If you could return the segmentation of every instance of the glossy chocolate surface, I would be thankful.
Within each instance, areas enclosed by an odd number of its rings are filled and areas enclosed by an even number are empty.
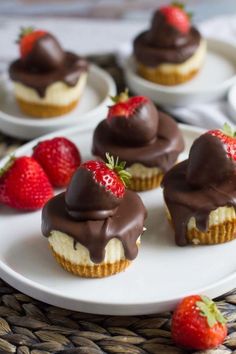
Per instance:
[[[190,151],[189,159],[182,162],[172,168],[164,177],[162,184],[164,188],[164,198],[172,219],[175,232],[176,245],[183,246],[187,244],[187,240],[186,236],[188,223],[191,217],[196,218],[196,225],[199,230],[204,232],[207,230],[209,217],[210,212],[220,207],[229,206],[236,207],[236,173],[234,161],[227,157],[225,148],[218,138],[205,134],[198,138],[194,143]]]
[[[100,220],[96,220],[78,221],[68,215],[65,200],[65,194],[63,193],[58,195],[50,200],[43,209],[42,216],[42,234],[48,238],[53,230],[57,230],[65,233],[74,238],[75,242],[79,242],[89,250],[91,260],[95,263],[99,263],[103,261],[105,254],[105,248],[108,242],[113,238],[119,239],[123,245],[126,259],[132,260],[137,256],[138,250],[136,243],[137,239],[143,232],[143,226],[146,215],[146,210],[140,198],[136,193],[127,190],[124,197],[118,207],[115,214],[113,216]]]
[[[105,160],[105,154],[108,152],[115,157],[119,157],[122,160],[126,161],[128,167],[134,163],[140,163],[148,167],[160,167],[165,172],[169,170],[176,161],[179,154],[184,148],[184,143],[183,138],[177,124],[170,116],[159,111],[158,115],[159,119],[158,126],[155,138],[146,144],[142,144],[139,146],[133,146],[123,141],[121,136],[120,140],[115,139],[111,128],[106,119],[100,122],[96,128],[94,133],[93,140],[92,153],[97,156]],[[127,140],[129,139],[132,131],[127,133]]]
[[[47,35],[39,39],[29,56],[25,60],[19,59],[12,62],[9,68],[9,74],[11,79],[16,82],[19,82],[36,90],[40,97],[44,97],[46,92],[47,87],[57,81],[61,81],[72,87],[76,85],[82,72],[88,71],[88,64],[86,60],[70,52],[63,52],[57,40],[52,35],[48,34]]]
[[[152,67],[165,63],[176,63],[176,64],[184,62],[194,54],[200,44],[201,36],[197,29],[192,26],[187,34],[183,34],[168,24],[166,22],[163,15],[157,10],[153,17],[151,27],[150,29],[139,34],[134,40],[134,55],[137,60],[145,65]]]
[[[67,189],[65,196],[66,207],[68,214],[72,217],[77,220],[97,220],[104,219],[115,214],[118,206],[121,202],[123,198],[118,198],[109,191],[105,189],[102,185],[100,185],[94,180],[92,172],[85,168],[81,167],[80,166],[74,174],[70,183]]]
[[[147,101],[140,106],[130,117],[120,116],[115,116],[107,119],[107,123],[112,131],[113,138],[119,143],[120,143],[132,146],[137,146],[144,145],[153,141],[156,139],[157,131],[159,123],[159,115],[157,110],[155,106],[151,100],[147,99]]]

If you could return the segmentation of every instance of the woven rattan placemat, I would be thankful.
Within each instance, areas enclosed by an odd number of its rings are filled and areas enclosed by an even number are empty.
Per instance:
[[[105,316],[88,314],[61,309],[35,300],[19,292],[0,280],[0,354],[14,353],[23,354],[47,354],[51,353],[70,354],[101,354],[105,353],[118,354],[184,354],[190,353],[175,346],[171,340],[170,329],[170,322],[171,314],[167,312],[156,315],[123,317]],[[217,349],[213,350],[198,352],[203,354],[219,354],[236,353],[236,290],[217,299],[218,306],[226,317],[228,321],[229,334],[224,344]],[[119,67],[113,55],[90,57],[91,60],[108,71],[115,78],[119,91],[125,87],[122,71]],[[24,142],[10,138],[0,133],[0,158],[11,152]]]

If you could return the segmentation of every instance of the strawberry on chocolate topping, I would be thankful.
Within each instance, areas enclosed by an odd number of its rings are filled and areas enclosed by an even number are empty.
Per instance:
[[[208,135],[209,134],[216,137],[221,141],[224,146],[227,153],[227,156],[235,161],[236,161],[236,131],[231,128],[227,123],[225,123],[222,130],[219,129],[213,130],[208,131]]]
[[[174,28],[180,32],[184,34],[186,34],[189,32],[191,24],[190,23],[190,15],[184,11],[184,5],[180,3],[174,2],[173,4],[169,5],[163,6],[159,9],[160,13],[164,16],[167,23]]]
[[[141,145],[149,142],[156,138],[159,119],[157,109],[149,98],[144,96],[137,96],[129,97],[127,89],[126,91],[113,98],[114,105],[110,106],[108,111],[107,122],[111,130],[111,133],[119,144],[123,142],[129,145]]]
[[[130,174],[124,169],[125,165],[125,162],[119,162],[118,157],[116,160],[107,153],[107,163],[100,161],[91,160],[84,163],[79,167],[73,176],[70,184],[67,190],[65,198],[68,212],[72,217],[79,220],[92,219],[103,219],[114,214],[116,208],[124,197],[126,184],[129,182]]]
[[[47,71],[54,70],[60,67],[64,63],[65,54],[62,48],[56,38],[48,32],[44,30],[35,29],[32,27],[27,28],[22,28],[17,42],[19,45],[19,49],[22,62],[27,66],[29,70],[38,71]]]

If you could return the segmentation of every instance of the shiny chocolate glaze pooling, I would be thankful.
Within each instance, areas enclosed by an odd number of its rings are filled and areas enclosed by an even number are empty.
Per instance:
[[[139,34],[134,40],[134,55],[137,60],[145,65],[152,67],[164,63],[181,63],[185,61],[193,55],[200,44],[201,36],[197,29],[193,27],[191,27],[188,33],[184,34],[166,23],[164,16],[157,10],[154,14],[152,21],[151,27],[150,29]]]
[[[64,52],[55,38],[52,35],[48,34],[38,40],[29,56],[25,59],[20,59],[16,60],[10,64],[9,71],[10,78],[15,82],[19,82],[36,90],[40,97],[45,97],[47,87],[57,81],[61,81],[72,87],[76,85],[81,74],[82,73],[88,70],[88,64],[86,60],[70,52]]]
[[[236,171],[234,161],[228,158],[224,147],[218,138],[208,134],[204,134],[194,142],[189,155],[189,159],[182,162],[175,166],[165,175],[162,183],[164,190],[164,198],[172,219],[175,232],[176,245],[183,246],[187,244],[187,240],[186,236],[188,223],[191,217],[196,218],[196,225],[198,229],[204,232],[207,230],[209,217],[210,212],[220,207],[227,206],[231,206],[236,207]]]
[[[78,221],[71,217],[67,212],[64,193],[58,195],[50,200],[43,209],[42,216],[42,232],[44,236],[49,237],[54,229],[65,233],[74,238],[75,241],[80,243],[88,249],[91,260],[95,263],[99,263],[103,261],[105,254],[105,248],[108,242],[113,238],[119,239],[123,245],[126,259],[132,260],[137,256],[138,250],[136,242],[138,238],[143,232],[143,226],[146,215],[146,210],[140,198],[136,193],[127,190],[114,215],[102,220],[96,220]]]
[[[184,148],[184,143],[183,138],[177,124],[170,116],[159,111],[158,114],[158,124],[156,127],[156,134],[154,138],[144,144],[137,145],[127,144],[127,140],[132,140],[133,135],[136,135],[135,131],[127,131],[127,136],[125,142],[120,136],[120,140],[115,138],[111,127],[109,126],[108,119],[106,119],[99,123],[95,130],[93,138],[92,153],[97,156],[105,160],[105,154],[108,152],[115,157],[119,157],[122,160],[126,161],[126,166],[129,166],[135,163],[140,163],[148,167],[160,167],[164,173],[169,170],[176,161],[179,154]],[[137,121],[144,129],[139,129],[138,134],[145,135],[145,126],[142,125],[142,120],[141,117]],[[157,115],[150,117],[153,119],[157,119]],[[142,110],[140,110],[138,114],[142,114]]]

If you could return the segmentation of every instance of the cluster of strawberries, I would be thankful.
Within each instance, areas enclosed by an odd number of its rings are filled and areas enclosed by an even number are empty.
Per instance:
[[[68,185],[72,175],[81,162],[80,152],[74,143],[63,137],[57,137],[53,139],[40,142],[33,150],[32,156],[11,157],[4,167],[0,171],[0,203],[22,210],[36,210],[42,208],[45,203],[53,196],[53,187],[60,188],[65,187]]]

